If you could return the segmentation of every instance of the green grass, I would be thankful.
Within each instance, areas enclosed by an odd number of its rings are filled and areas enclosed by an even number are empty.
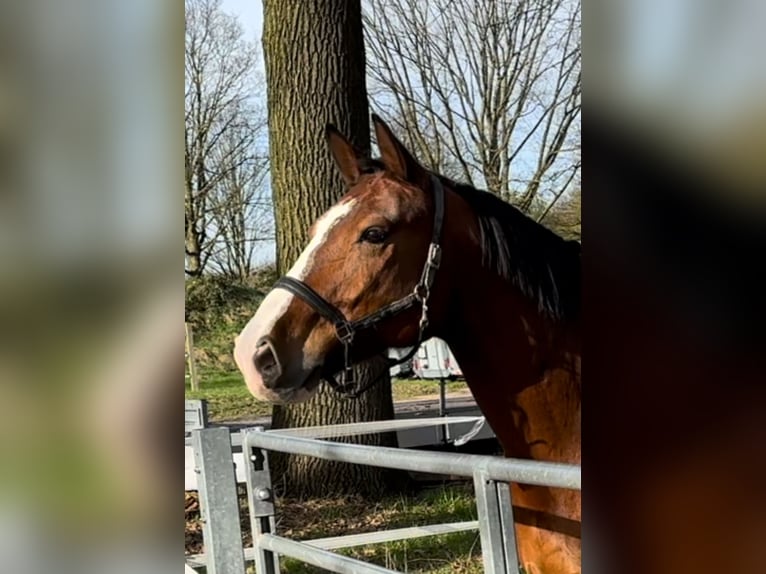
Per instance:
[[[206,399],[208,403],[208,412],[211,421],[230,421],[240,419],[269,416],[271,412],[271,405],[256,399],[251,395],[245,385],[239,372],[204,370],[199,373],[200,391],[191,391],[188,380],[186,386],[186,399]],[[437,381],[409,380],[393,380],[393,395],[395,401],[409,400],[415,397],[426,396],[438,396],[439,386]],[[468,388],[463,381],[449,381],[447,385],[447,393],[462,392]]]
[[[402,572],[438,574],[452,574],[456,573],[479,574],[483,572],[478,534],[475,530],[458,533],[391,542],[347,549],[332,550],[339,554]],[[319,574],[327,571],[291,558],[281,558],[281,571],[287,574]]]
[[[401,401],[423,396],[438,396],[439,390],[439,386],[438,381],[434,380],[402,379],[397,379],[392,382],[392,390],[395,401]],[[467,391],[468,387],[464,381],[448,381],[446,385],[446,392],[449,394],[463,391]]]
[[[296,540],[303,540],[432,524],[476,520],[477,514],[471,483],[466,482],[425,489],[413,494],[387,497],[377,503],[357,497],[301,501],[289,499],[278,499],[276,504],[277,534]],[[334,550],[343,555],[404,572],[438,574],[477,574],[483,571],[478,530]],[[196,511],[187,512],[186,548],[189,553],[198,553],[201,549],[198,506]],[[284,574],[317,574],[324,571],[291,558],[283,557],[280,562]],[[251,546],[246,500],[243,495],[240,502],[243,528],[243,545]],[[251,563],[248,572],[254,572]]]
[[[208,414],[211,421],[228,421],[246,418],[256,418],[270,415],[272,407],[269,403],[258,400],[250,394],[239,373],[211,372],[204,372],[199,374],[200,386],[200,391],[191,391],[189,383],[187,381],[185,394],[187,399],[205,399],[208,403]]]
[[[476,520],[476,509],[472,489],[467,484],[426,490],[414,495],[391,498],[369,508],[357,508],[355,504],[345,504],[342,509],[322,510],[322,527],[287,534],[296,539],[306,539],[340,535],[348,533],[330,525],[344,522],[345,517],[350,517],[352,522],[367,521],[366,526],[352,528],[354,532],[401,528],[419,525]],[[337,550],[340,554],[403,572],[442,574],[466,573],[471,574],[483,572],[478,531],[468,531],[457,533],[384,543]],[[324,570],[284,557],[281,561],[283,571],[289,574],[319,574]]]

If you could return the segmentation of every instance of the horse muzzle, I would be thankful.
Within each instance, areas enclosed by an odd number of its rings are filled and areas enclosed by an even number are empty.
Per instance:
[[[234,357],[235,361],[244,378],[249,390],[256,398],[274,403],[290,403],[301,402],[312,396],[320,380],[318,368],[306,370],[293,368],[297,361],[287,362],[285,354],[280,353],[274,341],[269,336],[262,336],[254,344],[246,337],[235,338]]]

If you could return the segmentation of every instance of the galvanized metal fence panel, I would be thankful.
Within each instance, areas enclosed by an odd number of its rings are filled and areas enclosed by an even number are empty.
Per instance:
[[[249,508],[254,549],[254,558],[257,574],[280,574],[278,555],[267,549],[262,543],[264,536],[276,533],[274,497],[267,452],[259,447],[248,447],[245,441],[243,451]],[[250,433],[264,434],[262,428],[254,428]]]
[[[260,546],[272,552],[290,556],[312,565],[341,574],[401,574],[399,572],[341,555],[308,545],[308,544],[269,534],[264,534],[259,541]]]
[[[518,557],[510,502],[509,485],[503,482],[495,481],[486,472],[475,472],[474,477],[474,487],[478,511],[480,518],[479,523],[484,569],[486,574],[518,573]]]
[[[185,433],[188,435],[193,430],[208,427],[208,418],[207,401],[200,399],[187,399],[185,402]]]
[[[279,435],[321,439],[326,438],[334,438],[403,430],[444,425],[454,425],[470,423],[475,423],[483,418],[474,416],[456,416],[452,417],[442,417],[415,419],[404,419],[320,426],[291,428],[287,429],[272,429],[265,432]]]
[[[471,479],[476,471],[483,471],[493,480],[572,489],[581,489],[581,475],[579,466],[566,464],[497,457],[493,456],[404,450],[395,448],[339,443],[321,440],[300,438],[273,432],[253,432],[247,429],[243,431],[243,449],[247,446],[316,457],[328,460],[418,472],[463,476]]]
[[[575,489],[581,489],[580,466],[487,456],[428,452],[340,443],[293,435],[337,437],[400,429],[407,424],[427,425],[444,425],[444,418],[416,421],[386,421],[326,427],[318,427],[292,432],[255,428],[242,431],[242,443],[254,548],[235,553],[237,559],[246,557],[254,559],[258,574],[279,574],[278,554],[291,556],[307,563],[339,573],[390,574],[395,571],[337,554],[327,550],[479,528],[485,571],[490,574],[518,574],[519,568],[509,482]],[[414,527],[296,542],[276,535],[274,502],[267,450],[312,456],[335,461],[422,472],[473,477],[479,521]],[[195,441],[195,451],[216,448],[219,452],[217,457],[208,456],[208,466],[214,462],[227,468],[232,475],[222,482],[233,486],[232,442],[227,429],[209,429],[194,432],[195,436],[218,431],[215,441]],[[229,570],[208,570],[212,574],[245,572],[238,562]],[[205,562],[213,566],[226,557],[220,553],[207,556]],[[236,543],[230,531],[226,537],[241,551],[241,532]],[[212,523],[203,532],[206,538],[212,535],[214,543],[223,538],[209,533]],[[215,476],[206,472],[203,482]],[[236,522],[239,531],[238,512]]]
[[[428,525],[378,531],[359,534],[355,534],[308,540],[304,541],[306,544],[327,550],[351,547],[412,539],[423,537],[469,531],[478,529],[478,521],[465,521],[461,522]]]
[[[229,432],[226,427],[192,430],[192,444],[194,452],[196,468],[199,474],[198,488],[200,509],[206,555],[206,566],[208,574],[244,574],[244,554],[242,546],[242,535],[239,517],[239,508]]]
[[[450,523],[438,524],[383,530],[365,533],[306,540],[301,541],[307,545],[327,550],[346,548],[420,538],[424,537],[478,530],[478,521],[465,521]],[[186,557],[187,563],[196,567],[204,566],[206,557],[203,553]],[[254,562],[256,558],[256,549],[252,547],[244,547],[245,562]]]

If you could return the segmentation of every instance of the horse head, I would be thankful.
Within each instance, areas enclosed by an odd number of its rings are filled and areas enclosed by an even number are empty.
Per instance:
[[[311,226],[309,243],[288,272],[266,296],[254,315],[236,339],[234,357],[251,392],[258,398],[275,402],[300,402],[312,396],[323,377],[333,382],[334,374],[348,369],[352,364],[384,352],[387,348],[416,346],[445,312],[451,266],[440,258],[442,243],[449,235],[445,219],[445,192],[439,179],[421,166],[379,117],[372,116],[381,157],[376,161],[359,152],[332,124],[326,127],[326,142],[349,191]]]

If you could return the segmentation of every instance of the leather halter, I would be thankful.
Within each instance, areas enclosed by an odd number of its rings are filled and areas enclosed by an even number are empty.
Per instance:
[[[350,355],[351,349],[356,333],[373,327],[384,320],[401,313],[417,305],[421,306],[421,315],[418,326],[419,330],[417,342],[404,357],[397,359],[388,359],[385,374],[391,367],[405,362],[413,356],[423,341],[425,331],[428,326],[428,302],[436,273],[441,263],[441,237],[445,207],[445,194],[443,186],[436,176],[431,175],[434,201],[434,222],[431,240],[420,279],[411,293],[403,298],[393,302],[370,314],[356,320],[351,321],[336,307],[330,303],[304,282],[289,276],[284,276],[277,280],[272,289],[280,288],[286,290],[300,298],[334,326],[336,337],[344,347],[344,367],[341,384],[337,382],[331,373],[323,373],[323,378],[338,392],[354,398],[375,385],[382,377],[378,377],[360,389],[355,389],[355,382],[353,378],[353,365]]]

